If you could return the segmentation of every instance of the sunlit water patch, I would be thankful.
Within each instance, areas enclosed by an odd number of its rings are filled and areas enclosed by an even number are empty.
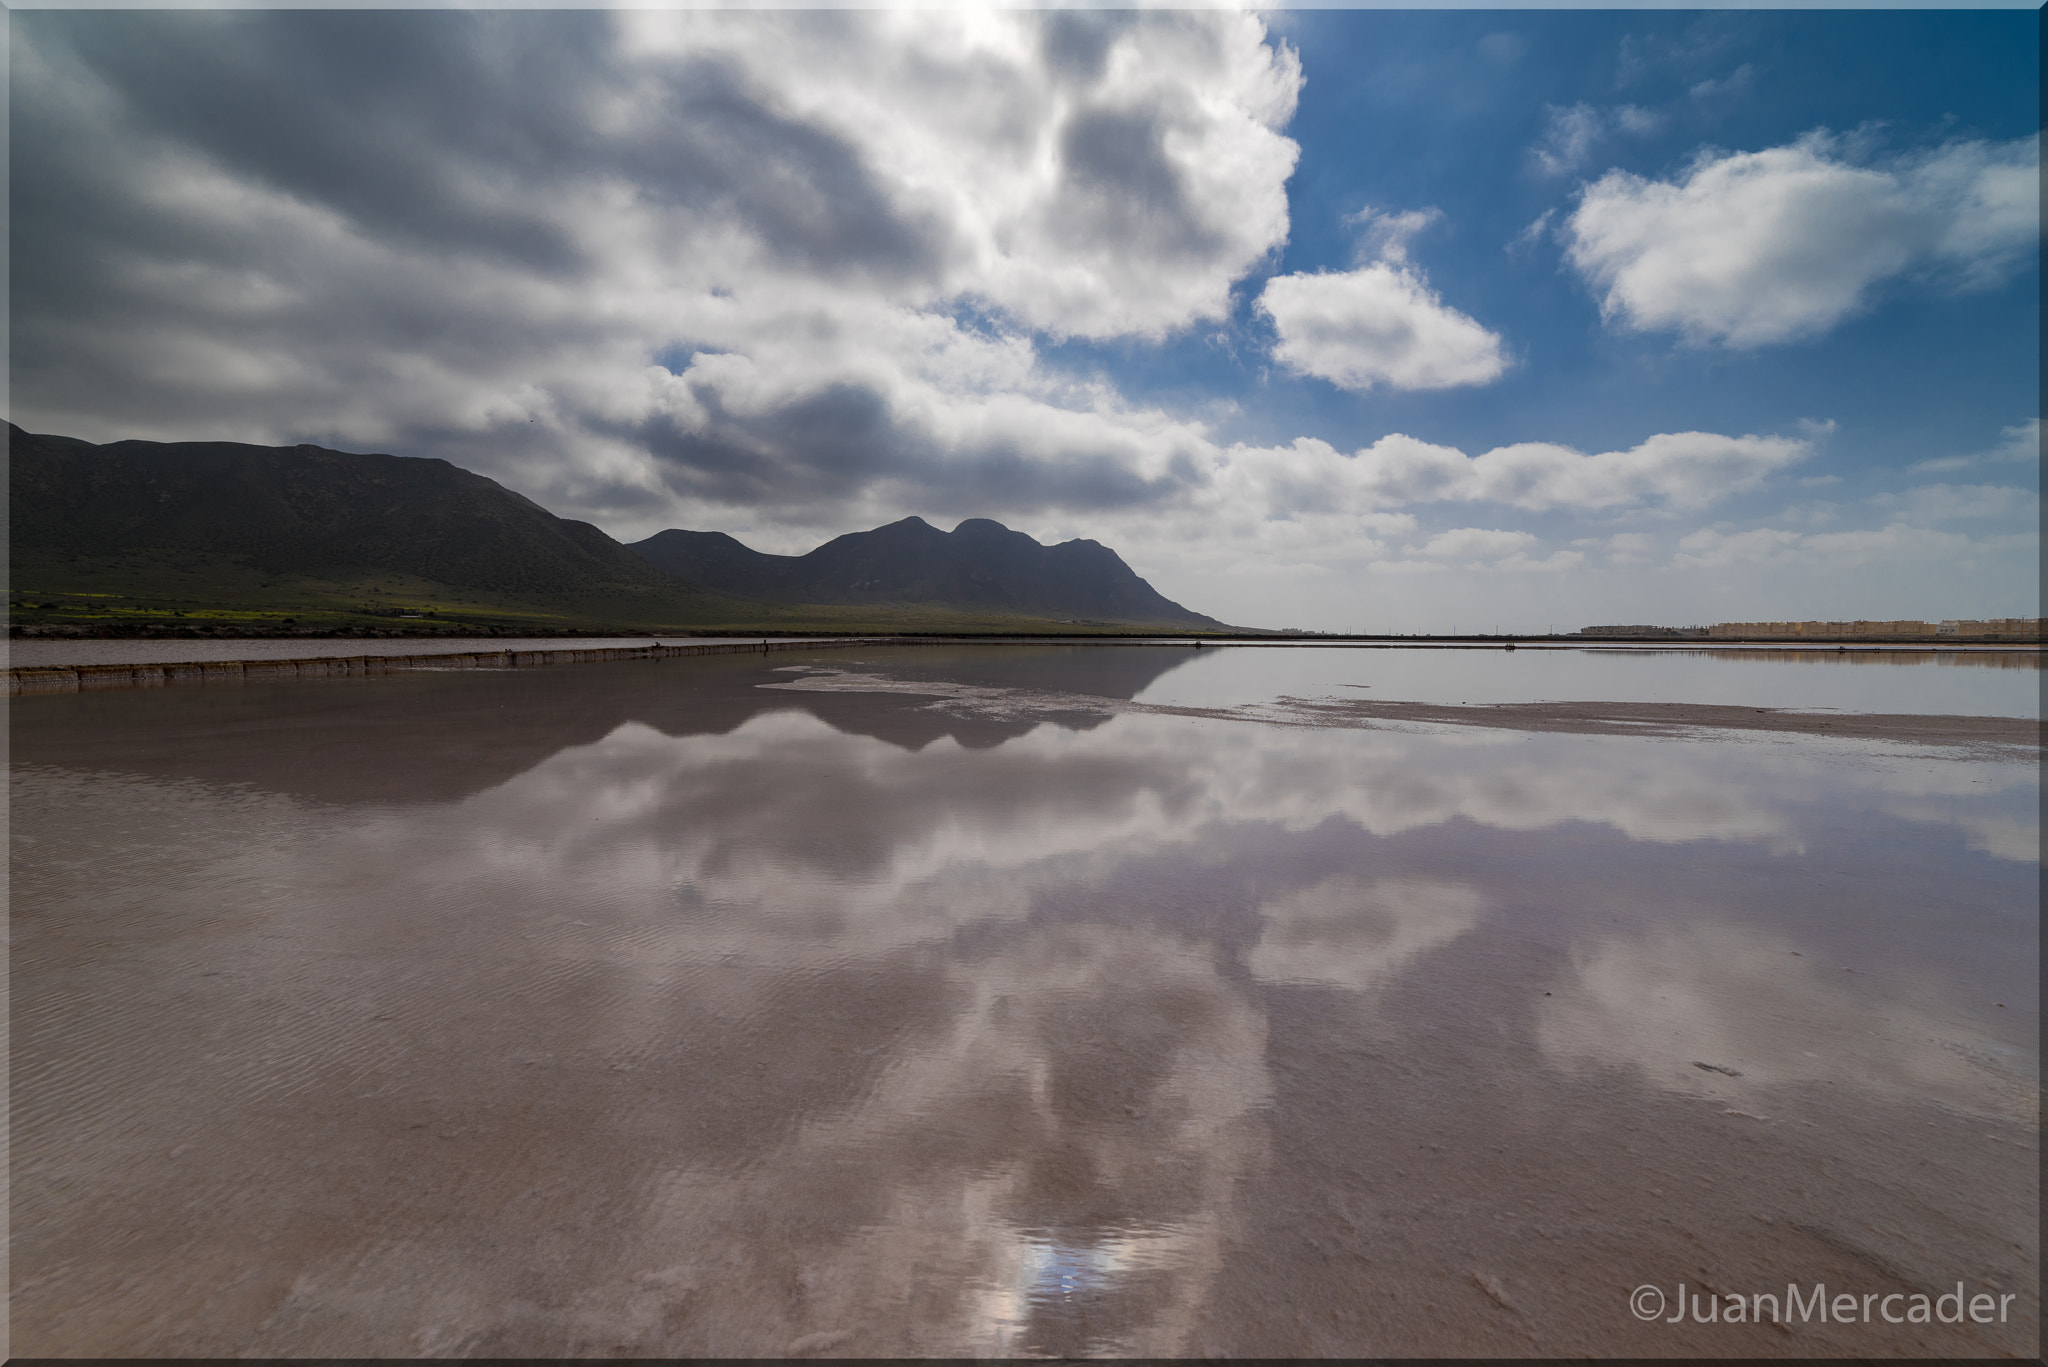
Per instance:
[[[2036,650],[1801,649],[1525,647],[1510,652],[1497,647],[1200,648],[1190,663],[1163,676],[1137,696],[1142,703],[1219,707],[1282,694],[1368,697],[1376,700],[1463,704],[1587,701],[1718,704],[1787,708],[1829,708],[1860,712],[2040,717],[2042,654]]]

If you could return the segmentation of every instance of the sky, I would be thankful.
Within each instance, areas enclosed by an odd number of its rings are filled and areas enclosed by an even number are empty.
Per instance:
[[[2024,11],[1235,11],[1190,11],[13,11],[10,16],[10,399],[18,425],[91,440],[237,440],[446,458],[628,542],[670,527],[722,531],[777,554],[915,514],[941,527],[988,516],[1050,542],[1085,536],[1111,546],[1169,598],[1232,623],[1357,632],[1570,631],[1589,624],[2039,615],[2040,15]]]

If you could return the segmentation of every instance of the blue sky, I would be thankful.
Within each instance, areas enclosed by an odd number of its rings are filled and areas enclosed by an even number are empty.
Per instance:
[[[1289,191],[1291,229],[1278,272],[1327,270],[1347,265],[1359,235],[1344,220],[1365,206],[1438,208],[1444,218],[1418,238],[1413,253],[1449,301],[1507,336],[1519,363],[1495,385],[1359,397],[1327,384],[1236,366],[1201,366],[1183,346],[1166,366],[1144,366],[1148,378],[1182,365],[1212,385],[1263,383],[1269,393],[1246,439],[1290,440],[1304,411],[1338,444],[1366,444],[1389,427],[1459,444],[1493,445],[1543,435],[1593,450],[1663,426],[1775,428],[1802,417],[1856,415],[1873,457],[1911,464],[1927,440],[1975,440],[1955,427],[1988,408],[2028,415],[2036,404],[2035,366],[2013,349],[2038,333],[2038,274],[2017,272],[2006,288],[1958,296],[1894,285],[1872,308],[1811,343],[1735,351],[1674,347],[1668,335],[1618,334],[1601,326],[1597,297],[1567,268],[1553,240],[1508,247],[1542,213],[1567,214],[1582,183],[1614,166],[1659,179],[1677,175],[1703,147],[1750,151],[1788,144],[1814,129],[1868,129],[1883,150],[1930,148],[1961,137],[2008,141],[2038,131],[2037,16],[2017,12],[1644,14],[1595,11],[1532,14],[1310,11],[1286,16],[1278,30],[1301,51],[1305,78],[1299,111],[1287,130],[1304,150]],[[1601,113],[1626,104],[1651,113],[1660,125],[1645,136],[1605,129],[1571,173],[1542,175],[1529,160],[1550,111],[1586,105]],[[1694,87],[1750,72],[1737,93],[1698,99]]]
[[[24,426],[98,440],[226,438],[444,456],[629,540],[669,526],[725,530],[779,552],[905,515],[997,518],[1048,540],[1087,535],[1113,546],[1169,596],[1230,621],[1339,630],[1420,631],[1809,617],[2038,614],[2038,14],[2034,12],[1208,11],[1181,13],[13,13],[13,405]]]

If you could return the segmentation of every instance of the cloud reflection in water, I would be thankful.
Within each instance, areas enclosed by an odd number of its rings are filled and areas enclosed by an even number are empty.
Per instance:
[[[1864,746],[1292,727],[1225,718],[1097,712],[1084,729],[1020,717],[970,745],[929,695],[883,699],[919,718],[915,745],[890,741],[890,714],[761,690],[693,734],[624,720],[468,795],[437,802],[316,802],[242,786],[53,770],[47,743],[17,793],[20,1191],[30,1265],[87,1269],[136,1220],[203,1250],[136,1303],[188,1326],[193,1346],[253,1345],[266,1352],[1084,1354],[1170,1357],[1212,1344],[1234,1257],[1266,1254],[1278,1214],[1246,1193],[1281,1191],[1356,1223],[1406,1190],[1413,1152],[1587,1095],[1675,1098],[1766,1119],[1820,1091],[2022,1122],[2024,1060],[1956,1003],[2000,966],[1969,955],[2016,906],[2015,842],[1979,836],[2020,822],[2035,791],[2023,766],[1962,763]],[[331,1232],[304,1237],[257,1330],[210,1329],[203,1286],[233,1281],[226,1253],[316,1200],[334,1153],[387,1175]],[[129,1146],[188,1131],[175,1202]],[[1332,1197],[1301,1151],[1359,1165],[1358,1186]],[[57,1162],[102,1175],[89,1202],[36,1177]],[[106,942],[149,967],[144,991],[95,956]],[[32,1295],[17,1322],[46,1335],[49,1314]],[[1468,1166],[1458,1183],[1484,1194],[1502,1174]],[[64,1272],[39,1293],[93,1302]],[[1937,916],[1930,890],[1971,889]]]

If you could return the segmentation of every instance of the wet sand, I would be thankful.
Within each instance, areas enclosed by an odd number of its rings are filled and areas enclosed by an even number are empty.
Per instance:
[[[1883,721],[1869,734],[1605,712],[1391,715],[1321,700],[1182,710],[1134,703],[1177,659],[1159,651],[1056,647],[1026,654],[906,652],[864,664],[729,658],[30,699],[13,710],[13,1350],[26,1356],[1221,1355],[2033,1356],[2039,1347],[2038,771],[2028,735]],[[1646,1323],[1627,1308],[1634,1287],[1782,1296],[1788,1281],[1838,1294],[2014,1294],[2004,1324]]]
[[[906,695],[932,699],[930,707],[960,714],[1026,718],[1090,710],[1329,727],[1446,725],[1530,732],[1667,737],[1722,731],[1759,732],[1967,748],[1991,755],[2014,748],[2039,750],[2043,724],[2034,718],[1963,715],[1882,714],[1709,704],[1600,701],[1464,704],[1282,696],[1232,707],[1191,707],[1065,695],[1042,688],[1018,688],[933,679],[930,670],[884,673],[869,669],[806,664],[780,667],[776,672],[795,676],[763,687],[809,692]]]
[[[1579,734],[1673,736],[1701,730],[1730,730],[1967,747],[2041,747],[2042,723],[2028,718],[1902,715],[1807,711],[1683,703],[1659,704],[1599,702],[1571,702],[1458,706],[1405,702],[1287,700],[1302,719],[1332,725],[1379,722],[1451,725]]]

